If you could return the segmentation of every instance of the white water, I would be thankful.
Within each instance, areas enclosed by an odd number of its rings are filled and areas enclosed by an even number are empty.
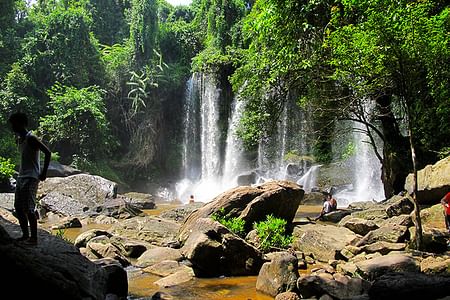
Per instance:
[[[311,153],[311,137],[312,119],[309,114],[299,109],[293,100],[287,98],[287,103],[281,113],[277,128],[273,135],[267,137],[260,141],[258,152],[254,157],[254,161],[249,161],[245,153],[241,142],[236,135],[237,130],[244,108],[244,103],[235,96],[229,108],[228,127],[226,132],[221,132],[219,124],[224,121],[220,119],[224,103],[224,99],[216,78],[211,75],[203,74],[194,74],[187,83],[184,110],[183,174],[185,178],[176,184],[176,193],[181,201],[187,202],[190,194],[194,195],[196,201],[208,202],[220,193],[237,185],[237,176],[255,171],[258,175],[257,183],[275,179],[285,179],[295,181],[301,185],[308,192],[317,187],[317,181],[320,171],[320,165],[311,165],[310,161],[300,158]],[[354,132],[351,137],[357,147],[355,156],[351,159],[353,174],[348,187],[354,187],[340,192],[337,196],[340,207],[353,201],[380,200],[384,198],[383,188],[380,178],[380,166],[369,144],[363,142],[366,138],[360,133]],[[287,154],[295,154],[301,160],[286,161]],[[351,124],[356,127],[361,125]],[[221,134],[227,135],[221,138]]]
[[[232,103],[226,138],[224,163],[221,159],[220,131],[219,127],[221,91],[218,87],[218,82],[212,75],[202,74],[194,74],[188,82],[186,93],[184,132],[184,179],[177,183],[176,190],[178,198],[185,203],[190,195],[194,195],[195,201],[209,201],[221,192],[237,185],[236,176],[249,170],[248,164],[243,155],[243,149],[241,141],[236,137],[237,129],[243,110],[244,103],[235,98]],[[190,151],[187,147],[197,147],[197,151]],[[197,115],[191,115],[195,111]],[[195,109],[196,105],[200,108]]]

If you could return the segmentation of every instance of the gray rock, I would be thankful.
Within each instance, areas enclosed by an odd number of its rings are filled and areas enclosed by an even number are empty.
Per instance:
[[[383,241],[392,243],[396,243],[403,242],[407,239],[409,234],[407,226],[395,225],[393,226],[387,226],[381,227],[366,234],[356,245],[358,247],[374,243],[379,241]]]
[[[166,246],[171,244],[176,240],[176,236],[180,227],[180,225],[174,222],[154,216],[147,216],[143,217],[136,217],[122,221],[122,222],[115,224],[111,227],[111,232],[115,235],[123,237],[127,239],[144,241],[156,246]]]
[[[364,278],[370,280],[374,279],[390,272],[419,272],[419,266],[415,259],[409,255],[399,254],[393,254],[391,255],[382,256],[367,260],[355,263],[358,269],[358,273]]]
[[[303,298],[312,297],[319,297],[325,294],[337,299],[352,299],[355,297],[362,295],[367,294],[370,288],[370,283],[360,278],[349,278],[345,281],[339,280],[341,281],[335,280],[333,276],[327,276],[309,275],[311,276],[301,277],[297,282],[297,287],[300,294]]]
[[[293,240],[292,247],[296,250],[308,253],[313,253],[316,259],[326,262],[333,259],[339,258],[340,252],[345,246],[355,241],[359,237],[354,233],[346,228],[328,225],[312,224],[306,224],[308,225],[295,226],[293,233]]]
[[[2,285],[14,291],[14,298],[20,299],[104,299],[109,292],[110,282],[114,282],[123,286],[127,285],[126,276],[114,279],[114,272],[110,272],[91,262],[80,254],[77,248],[61,239],[41,230],[38,233],[38,246],[27,246],[20,243],[13,243],[9,234],[16,238],[20,236],[20,228],[0,218],[0,262],[2,269],[9,276],[3,276]],[[22,283],[26,282],[25,289]]]
[[[439,161],[433,165],[428,165],[423,169],[418,171],[417,177],[418,179],[418,188],[417,199],[420,204],[437,204],[440,200],[450,189],[450,156],[449,156]],[[406,179],[405,188],[411,195],[413,191],[412,187],[413,185],[413,174],[409,174]]]
[[[13,193],[0,193],[0,207],[5,209],[11,211],[14,209],[14,200],[15,194]]]
[[[186,267],[182,269],[173,274],[170,275],[159,280],[154,283],[156,285],[164,288],[168,288],[172,286],[176,286],[194,279],[195,275],[193,269],[185,266]]]
[[[231,232],[225,227],[218,222],[214,221],[210,218],[201,218],[196,221],[189,236],[181,250],[183,255],[190,260],[193,265],[196,276],[203,277],[219,276],[224,275],[228,276],[251,275],[256,275],[260,269],[263,262],[261,253],[255,248]]]
[[[273,254],[270,262],[265,262],[259,272],[256,284],[256,290],[274,297],[278,294],[285,292],[294,291],[296,288],[296,283],[299,276],[298,269],[298,261],[297,257],[287,252],[279,252]]]
[[[98,236],[105,236],[110,237],[113,235],[107,231],[103,230],[95,229],[91,229],[78,235],[76,239],[75,240],[74,245],[79,248],[84,247],[86,247],[87,243],[92,239]]]

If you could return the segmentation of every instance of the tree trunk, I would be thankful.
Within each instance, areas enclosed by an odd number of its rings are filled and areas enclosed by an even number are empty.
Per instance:
[[[405,180],[410,171],[410,165],[405,160],[405,156],[409,151],[408,140],[400,134],[400,130],[391,109],[392,96],[388,95],[384,95],[376,99],[379,116],[378,118],[381,122],[384,138],[383,154],[382,173],[382,180],[384,187],[386,197],[388,198],[403,191],[404,189]]]
[[[415,246],[417,250],[422,250],[422,240],[423,236],[422,231],[422,227],[420,213],[420,207],[417,198],[418,183],[417,176],[417,168],[416,155],[413,140],[413,134],[409,111],[408,114],[408,130],[411,156],[413,167],[413,192],[412,196],[414,207],[414,214],[415,236]]]

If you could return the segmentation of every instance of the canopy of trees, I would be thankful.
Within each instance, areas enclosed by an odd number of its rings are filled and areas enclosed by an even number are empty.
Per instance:
[[[213,72],[231,83],[234,91],[239,93],[246,106],[239,133],[248,149],[252,149],[273,130],[289,93],[296,96],[298,106],[309,107],[314,111],[316,138],[313,142],[316,159],[326,161],[331,159],[331,138],[336,122],[342,119],[363,123],[371,140],[380,139],[385,143],[383,149],[374,149],[382,163],[388,194],[396,192],[412,166],[402,153],[409,150],[409,135],[418,152],[418,166],[423,165],[449,153],[450,117],[450,8],[445,0],[364,0],[263,0],[194,0],[191,5],[174,7],[163,0],[62,0],[40,1],[29,7],[24,0],[2,0],[0,7],[0,157],[17,161],[13,139],[6,126],[7,115],[20,109],[32,117],[32,125],[60,154],[62,162],[73,163],[81,160],[93,163],[114,165],[116,170],[124,170],[130,180],[145,176],[176,175],[180,163],[181,123],[182,107],[181,103],[187,78],[194,71]],[[375,104],[368,114],[367,103]]]

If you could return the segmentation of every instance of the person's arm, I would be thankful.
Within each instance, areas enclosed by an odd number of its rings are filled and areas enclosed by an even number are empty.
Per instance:
[[[47,172],[49,165],[51,157],[51,152],[48,147],[44,144],[38,139],[37,138],[33,138],[32,140],[35,147],[44,153],[45,158],[44,159],[44,165],[39,176],[39,180],[43,181],[46,180],[47,176]]]
[[[449,205],[447,199],[447,195],[446,195],[441,199],[440,203],[441,201],[441,203],[444,207],[448,207]]]

